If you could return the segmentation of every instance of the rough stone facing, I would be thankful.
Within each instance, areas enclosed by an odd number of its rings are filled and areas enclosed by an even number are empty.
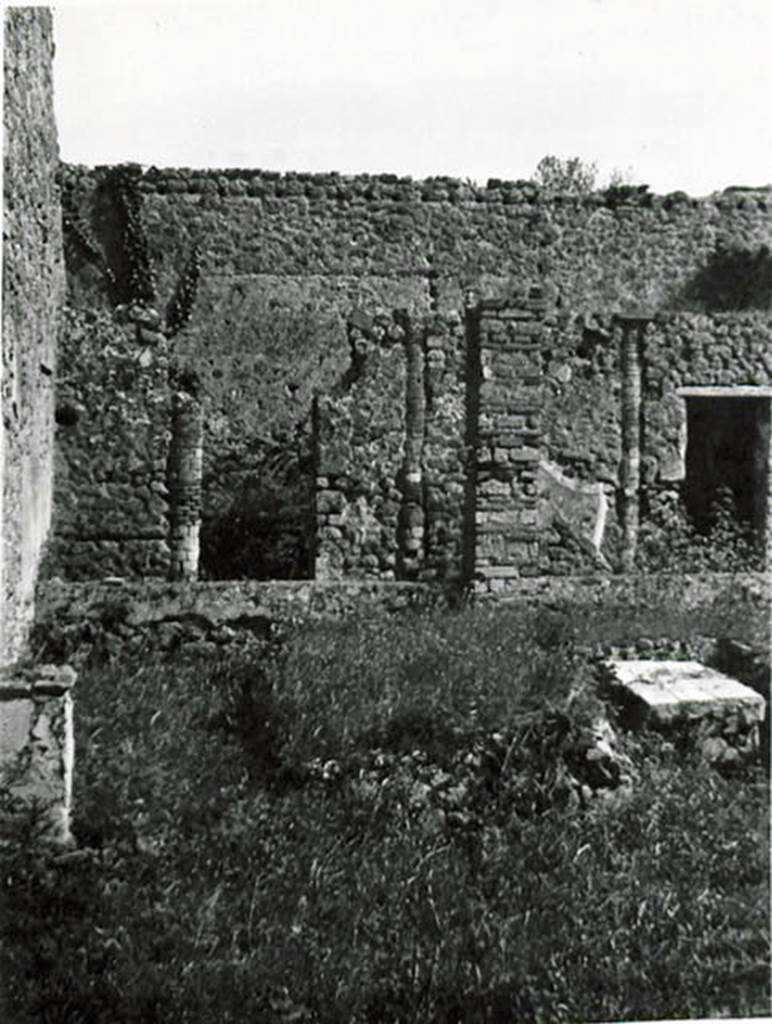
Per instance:
[[[171,435],[171,396],[167,340],[159,329],[159,314],[143,308],[118,309],[115,314],[67,312],[57,394],[57,450],[54,536],[47,561],[47,573],[74,579],[114,575],[158,576],[169,571],[169,497],[166,477]]]
[[[320,399],[315,406],[315,457],[317,528],[315,576],[322,581],[349,577],[395,579],[397,575],[399,519],[404,497],[399,474],[405,461],[407,365],[404,330],[391,318],[383,318],[371,324],[361,320],[349,324],[352,361],[349,373],[340,384],[340,394]]]
[[[273,479],[269,468],[276,449],[298,434],[309,438],[312,397],[331,398],[350,361],[347,322],[354,308],[372,315],[403,308],[423,349],[424,428],[420,498],[398,518],[397,560],[406,576],[453,578],[463,574],[474,529],[460,524],[472,512],[469,421],[476,417],[463,308],[495,297],[515,311],[513,296],[529,282],[541,284],[552,308],[541,321],[541,443],[544,457],[568,478],[603,487],[610,510],[620,501],[621,424],[620,327],[614,316],[650,312],[641,358],[640,520],[652,524],[677,490],[683,419],[675,391],[685,383],[761,383],[769,378],[769,249],[772,245],[772,199],[768,190],[721,193],[701,200],[638,193],[623,200],[610,193],[545,200],[532,184],[495,182],[482,190],[445,177],[419,182],[388,175],[353,177],[230,170],[152,169],[139,176],[143,222],[156,261],[161,295],[170,295],[194,245],[202,251],[202,274],[191,321],[174,340],[178,357],[199,372],[208,410],[205,423],[202,510],[205,539],[224,523],[244,487],[269,506],[283,488],[288,509],[316,487],[309,471],[308,487]],[[111,219],[99,210],[100,187],[110,169],[62,168],[62,182],[70,205],[107,250]],[[593,571],[596,557],[559,524],[550,523],[542,540],[540,570],[556,575]],[[103,307],[106,299],[93,264],[69,260],[70,301],[79,308]],[[610,565],[618,565],[622,525],[613,514],[606,525],[601,553]],[[736,295],[725,282],[746,282]],[[286,566],[285,575],[299,575],[300,566]],[[752,264],[760,273],[739,273]]]
[[[55,177],[58,161],[58,147],[52,100],[52,29],[50,12],[44,8],[10,8],[5,13],[3,275],[2,344],[2,380],[0,386],[0,493],[2,529],[0,556],[0,665],[12,662],[22,654],[32,613],[34,588],[43,545],[48,532],[52,499],[53,426],[58,322],[64,295],[61,210]]]

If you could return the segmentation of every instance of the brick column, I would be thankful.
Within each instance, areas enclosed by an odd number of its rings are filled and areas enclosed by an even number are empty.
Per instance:
[[[477,589],[484,592],[504,589],[508,580],[540,573],[540,537],[542,518],[538,481],[541,440],[541,414],[544,400],[541,355],[543,323],[547,305],[540,288],[533,286],[515,308],[500,302],[484,302],[479,309],[479,368],[480,378],[476,444],[476,487],[474,571]]]
[[[397,576],[401,579],[415,579],[423,568],[425,552],[425,513],[423,505],[423,456],[426,404],[425,400],[423,354],[420,338],[414,332],[408,314],[404,311],[399,311],[394,314],[395,323],[403,330],[406,362],[405,425],[404,455],[402,467],[398,477],[398,486],[402,493],[402,501],[398,517],[397,540]]]
[[[175,391],[172,397],[172,433],[167,472],[167,481],[169,500],[169,519],[170,579],[185,580],[196,579],[198,574],[203,442],[203,420],[201,403],[198,398],[185,391]]]
[[[623,571],[632,571],[635,563],[640,515],[640,482],[642,373],[641,356],[643,331],[649,318],[638,316],[619,317],[622,331],[620,345],[621,387],[621,418],[622,452],[620,476],[622,532],[621,563]]]

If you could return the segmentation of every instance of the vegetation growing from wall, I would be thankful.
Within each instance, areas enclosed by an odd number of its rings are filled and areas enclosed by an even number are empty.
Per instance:
[[[641,524],[636,560],[638,569],[648,572],[692,573],[697,572],[762,572],[765,562],[764,537],[755,534],[752,526],[739,518],[733,493],[727,488],[718,491],[709,510],[707,528],[700,530],[691,522],[682,503],[670,504],[660,509],[655,517],[646,519]]]
[[[686,307],[705,312],[734,312],[755,309],[769,311],[772,307],[772,255],[767,244],[753,248],[719,239],[718,244],[708,260],[684,289],[683,300]]]
[[[313,577],[313,538],[315,523],[313,513],[313,467],[307,430],[300,424],[293,433],[273,440],[254,440],[249,460],[250,470],[233,478],[234,489],[227,505],[219,507],[216,514],[203,518],[201,534],[201,574],[204,579],[303,579]]]
[[[158,277],[143,216],[143,199],[140,187],[142,168],[135,164],[122,164],[108,169],[95,190],[93,219],[93,228],[80,212],[71,181],[64,175],[62,192],[65,253],[70,271],[83,267],[84,262],[95,268],[112,305],[154,305],[157,300]],[[194,242],[167,304],[165,333],[172,338],[189,322],[196,298],[201,268],[201,248]]]
[[[178,282],[166,308],[165,327],[167,337],[172,338],[190,321],[196,297],[201,268],[201,251],[198,245],[194,245],[190,256],[182,271]]]
[[[540,187],[541,193],[545,198],[553,198],[558,195],[571,196],[586,196],[592,193],[596,185],[597,175],[597,165],[593,162],[585,162],[578,157],[562,158],[552,155],[547,155],[540,160],[536,168],[535,179]]]

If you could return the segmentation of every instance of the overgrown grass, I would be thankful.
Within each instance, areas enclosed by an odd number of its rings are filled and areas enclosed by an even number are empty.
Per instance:
[[[304,627],[260,662],[161,663],[89,669],[78,680],[76,834],[94,852],[54,858],[21,846],[2,851],[2,1020],[59,1022],[430,1021],[581,1021],[768,1013],[767,786],[760,770],[727,780],[652,737],[625,742],[636,769],[632,795],[613,804],[598,799],[587,808],[557,798],[561,773],[542,770],[562,748],[551,725],[592,715],[591,666],[564,619],[493,610]],[[522,801],[524,777],[541,793],[551,799]]]

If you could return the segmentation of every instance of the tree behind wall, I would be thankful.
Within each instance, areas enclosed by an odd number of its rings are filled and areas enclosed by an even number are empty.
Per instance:
[[[548,197],[559,195],[583,196],[592,192],[596,186],[597,176],[597,165],[593,162],[586,162],[578,157],[562,158],[552,155],[546,155],[539,162],[536,169],[535,178],[543,196]]]

